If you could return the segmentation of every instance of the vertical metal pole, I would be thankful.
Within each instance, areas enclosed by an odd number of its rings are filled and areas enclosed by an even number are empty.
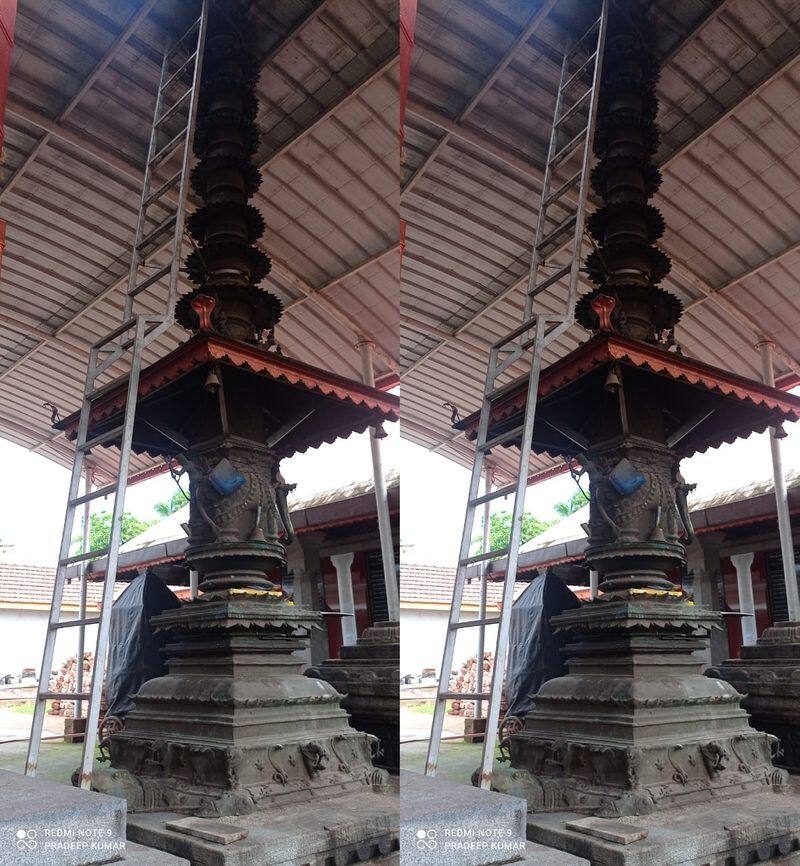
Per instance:
[[[596,599],[598,596],[599,574],[596,570],[590,570],[589,574],[590,586],[590,599]]]
[[[485,624],[480,624],[478,634],[477,673],[476,692],[483,693],[483,663],[485,648]],[[481,621],[486,618],[487,594],[487,580],[488,564],[485,560],[481,565],[479,613],[478,617]],[[490,549],[490,535],[491,501],[487,500],[484,504],[484,509],[482,553],[487,553]],[[493,482],[493,473],[490,466],[486,465],[485,470],[485,487],[484,494],[491,494]],[[476,719],[482,717],[483,705],[482,700],[476,700],[474,715]]]
[[[798,589],[792,532],[784,473],[783,474],[780,440],[776,437],[774,428],[770,428],[770,437],[777,513],[788,610],[788,619],[792,622],[800,621],[800,599]],[[772,341],[764,340],[758,344],[761,351],[764,383],[774,388],[774,375],[772,355]]]
[[[79,625],[78,630],[77,668],[76,691],[81,694],[83,690],[83,664],[85,648],[85,625]],[[89,565],[88,561],[82,561],[80,571],[80,589],[79,612],[78,619],[86,619],[87,593],[87,581]],[[90,534],[91,502],[87,500],[84,504],[83,526],[82,553],[87,553],[90,549]],[[87,464],[84,471],[85,485],[85,494],[91,493],[93,484],[93,472]],[[74,718],[82,718],[83,703],[80,699],[74,702]]]
[[[190,570],[189,575],[189,597],[191,601],[197,599],[198,595],[199,576],[197,570]]]
[[[389,620],[393,622],[399,621],[399,594],[387,494],[382,464],[380,441],[376,436],[375,428],[370,428],[370,440],[378,520]],[[370,341],[361,340],[358,344],[361,353],[364,384],[374,388],[374,374]]]

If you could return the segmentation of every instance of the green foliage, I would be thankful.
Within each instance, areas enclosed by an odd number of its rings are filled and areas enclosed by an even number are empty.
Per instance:
[[[554,510],[562,517],[566,517],[574,513],[584,506],[589,500],[582,490],[577,490],[569,500],[554,504]]]
[[[491,514],[490,527],[489,549],[493,550],[506,547],[510,539],[512,514],[508,512],[499,512]],[[524,543],[543,532],[557,521],[547,521],[538,519],[531,512],[524,512],[522,521],[521,543]],[[482,534],[473,540],[474,550],[477,554],[482,549],[483,537]]]
[[[90,524],[90,550],[101,549],[107,547],[110,539],[112,515],[106,512],[100,512],[91,515]],[[121,544],[138,535],[158,521],[154,520],[143,521],[128,512],[124,512],[122,518]],[[82,544],[82,534],[73,539],[73,552],[79,552]]]
[[[182,490],[177,490],[168,501],[159,502],[154,505],[154,510],[162,517],[166,517],[174,513],[184,506],[189,500]]]

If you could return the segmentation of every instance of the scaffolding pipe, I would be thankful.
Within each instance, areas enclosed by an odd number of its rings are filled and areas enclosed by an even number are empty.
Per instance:
[[[800,621],[800,600],[798,589],[792,533],[787,492],[782,464],[781,446],[775,428],[770,428],[770,438],[777,514],[789,621],[794,622]],[[762,340],[758,345],[761,352],[764,384],[774,388],[774,374],[772,354],[772,341]]]
[[[485,643],[485,624],[481,624],[479,628],[478,639],[476,692],[483,693],[483,662]],[[480,581],[479,620],[486,619],[488,562],[484,560],[481,564],[480,573]],[[486,554],[490,549],[490,534],[491,500],[487,500],[484,505],[482,553]],[[493,473],[488,464],[485,469],[485,487],[484,494],[491,494],[493,482]],[[482,717],[483,701],[476,700],[474,716],[477,719]]]
[[[77,693],[83,693],[83,665],[85,646],[85,632],[86,626],[82,624],[78,628],[77,672],[76,689]],[[87,599],[87,586],[89,562],[85,560],[81,563],[80,572],[80,590],[78,618],[82,620],[86,618]],[[91,501],[87,500],[84,504],[82,548],[82,553],[86,554],[90,549],[90,535]],[[87,465],[84,472],[84,494],[92,493],[93,481],[93,474],[91,468]],[[82,718],[83,706],[83,701],[77,699],[74,703],[74,719]],[[40,677],[45,675],[45,671],[41,671]],[[50,672],[46,672],[49,679]]]
[[[370,440],[377,511],[382,559],[385,582],[389,622],[399,622],[399,591],[397,578],[387,492],[383,470],[380,440],[377,436],[375,427],[370,427]],[[374,387],[374,374],[372,354],[372,342],[362,339],[358,344],[362,359],[363,381],[368,387]]]

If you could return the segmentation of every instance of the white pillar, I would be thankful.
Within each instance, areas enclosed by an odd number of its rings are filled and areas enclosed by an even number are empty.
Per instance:
[[[754,645],[758,637],[756,627],[751,568],[754,558],[754,553],[750,552],[731,556],[731,561],[736,571],[737,579],[740,611],[742,615],[741,620],[742,641],[743,645]]]
[[[599,574],[596,570],[590,570],[589,574],[590,584],[590,599],[596,599],[598,596]]]
[[[377,512],[389,621],[399,622],[399,593],[387,493],[382,464],[380,441],[376,436],[375,428],[370,428],[370,437]],[[374,377],[371,342],[362,340],[358,345],[362,358],[363,382],[370,387],[374,387]]]
[[[356,626],[351,567],[354,560],[354,552],[330,556],[331,561],[336,571],[340,610],[342,615],[341,620],[342,643],[346,646],[353,645],[357,642],[357,631]]]
[[[797,579],[787,492],[783,470],[780,440],[776,437],[774,428],[770,428],[770,436],[776,504],[789,621],[795,622],[800,621],[800,598]],[[761,350],[762,358],[763,380],[769,387],[774,387],[774,377],[771,342],[764,340],[758,344]]]
[[[198,588],[199,582],[197,570],[190,570],[189,575],[189,596],[190,600],[194,600],[198,598]]]

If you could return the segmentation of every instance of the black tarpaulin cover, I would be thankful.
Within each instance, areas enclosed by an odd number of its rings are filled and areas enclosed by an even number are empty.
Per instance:
[[[533,705],[533,697],[545,681],[567,673],[563,652],[566,637],[562,632],[555,633],[549,622],[551,617],[565,610],[580,607],[580,601],[561,579],[548,570],[546,574],[535,578],[514,603],[511,614],[509,646],[506,681],[507,714],[524,718]]]
[[[110,624],[108,664],[106,677],[107,715],[124,717],[134,706],[131,696],[136,693],[144,682],[167,672],[162,651],[167,639],[166,634],[155,634],[149,623],[151,617],[165,610],[180,607],[180,601],[156,575],[149,573],[135,578],[113,604]]]

